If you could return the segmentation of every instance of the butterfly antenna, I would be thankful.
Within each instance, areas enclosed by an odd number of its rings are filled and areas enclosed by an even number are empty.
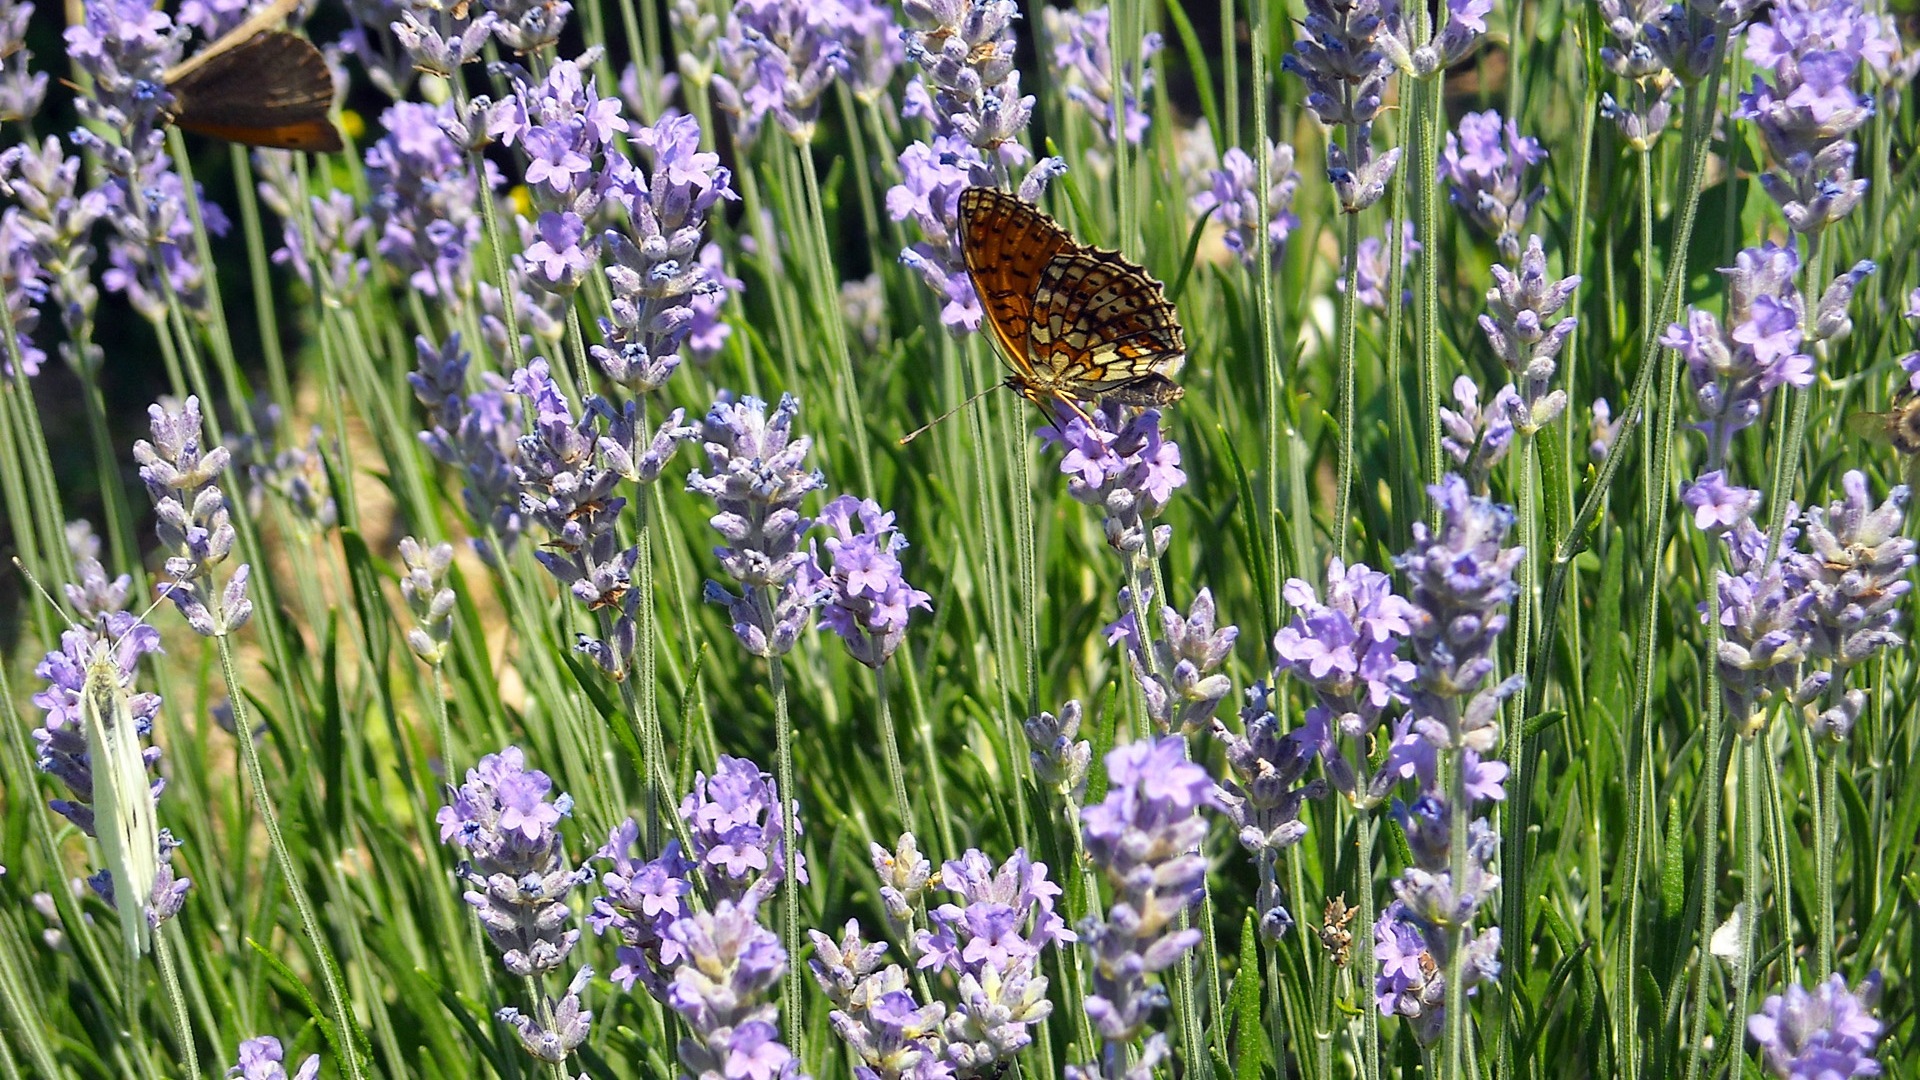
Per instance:
[[[18,556],[14,556],[11,561],[29,584],[41,595],[66,623],[69,629],[79,629],[68,615],[65,609],[38,580],[28,567]]]
[[[922,434],[966,408],[993,391],[1002,387],[1005,383],[995,383],[969,397],[964,401],[929,422],[904,436],[898,441],[898,445],[906,445]]]

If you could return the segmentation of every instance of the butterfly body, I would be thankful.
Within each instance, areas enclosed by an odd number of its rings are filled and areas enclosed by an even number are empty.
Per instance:
[[[343,149],[343,141],[329,116],[334,92],[333,77],[318,49],[309,40],[272,28],[297,5],[293,0],[279,0],[164,74],[163,81],[173,100],[168,119],[181,129],[248,145],[330,153]]]
[[[1160,283],[1116,252],[1078,243],[1049,217],[1011,195],[988,187],[963,190],[959,204],[963,256],[986,320],[1011,370],[1005,383],[1046,412],[1057,403],[1084,417],[1083,403],[1105,400],[1143,406],[1168,404],[1184,393],[1172,380],[1185,360],[1182,329]]]
[[[1851,433],[1875,442],[1890,445],[1905,461],[1906,482],[1911,486],[1920,483],[1920,394],[1903,393],[1894,400],[1892,409],[1882,412],[1858,412],[1847,415],[1846,424]]]

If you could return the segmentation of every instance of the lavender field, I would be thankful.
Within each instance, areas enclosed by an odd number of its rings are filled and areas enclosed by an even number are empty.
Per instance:
[[[1920,472],[1920,8],[1911,0],[1286,0],[423,0],[0,0],[0,579],[0,1078],[690,1078],[694,1080],[1480,1080],[1920,1077],[1920,657],[1914,652],[1909,476]]]

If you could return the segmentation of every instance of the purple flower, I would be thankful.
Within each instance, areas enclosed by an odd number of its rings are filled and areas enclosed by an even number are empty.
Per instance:
[[[1751,520],[1759,505],[1761,495],[1758,491],[1729,484],[1723,470],[1715,470],[1704,474],[1695,481],[1683,484],[1681,498],[1682,504],[1693,512],[1695,526],[1705,532],[1719,533]]]
[[[436,459],[458,470],[464,479],[463,496],[468,513],[487,538],[474,540],[475,549],[491,563],[497,559],[496,545],[510,550],[526,525],[518,502],[519,482],[516,468],[520,453],[518,440],[525,430],[518,401],[505,393],[505,381],[491,372],[481,376],[486,389],[469,395],[464,390],[469,357],[456,331],[439,350],[423,337],[415,339],[419,367],[407,379],[427,412],[430,429],[419,433],[419,440]]]
[[[1395,68],[1395,57],[1408,55],[1396,36],[1401,32],[1397,8],[1374,0],[1309,0],[1302,34],[1282,61],[1282,68],[1300,77],[1307,84],[1307,106],[1325,126],[1345,129],[1345,146],[1328,140],[1327,175],[1345,212],[1356,213],[1380,199],[1400,157],[1400,147],[1376,156],[1371,144],[1371,126],[1382,110],[1387,77]]]
[[[876,502],[843,495],[824,506],[818,521],[834,533],[825,540],[831,564],[824,583],[827,593],[820,615],[822,624],[842,638],[853,658],[875,669],[884,664],[902,641],[911,608],[931,609],[930,595],[907,584],[897,554],[908,542],[893,528],[893,513],[882,511]]]
[[[1412,1022],[1415,1037],[1426,1046],[1438,1041],[1444,1024],[1445,978],[1448,936],[1413,915],[1402,901],[1395,900],[1384,909],[1374,927],[1374,952],[1380,968],[1374,984],[1375,1003],[1382,1015],[1398,1015]],[[1490,927],[1467,941],[1465,960],[1466,992],[1472,994],[1477,983],[1498,978],[1499,927]]]
[[[1689,307],[1685,324],[1672,324],[1660,338],[1661,345],[1678,350],[1687,363],[1703,430],[1709,435],[1709,464],[1717,466],[1723,461],[1733,434],[1757,422],[1767,397],[1781,384],[1802,388],[1813,382],[1813,358],[1802,351],[1804,302],[1794,280],[1800,263],[1793,249],[1769,244],[1740,251],[1733,267],[1721,268],[1730,283],[1726,329],[1712,313]],[[1851,283],[1844,290],[1850,297]]]
[[[1063,423],[1057,414],[1052,425],[1038,430],[1041,441],[1065,448],[1059,470],[1068,477],[1068,493],[1075,500],[1104,512],[1104,531],[1109,545],[1131,561],[1147,559],[1148,525],[1162,514],[1176,490],[1187,483],[1178,445],[1165,437],[1159,410],[1148,408],[1128,417],[1126,408],[1109,400],[1086,416],[1071,416]],[[1159,526],[1153,532],[1153,549],[1163,551],[1171,527]]]
[[[1083,793],[1091,757],[1091,742],[1077,738],[1083,708],[1078,700],[1070,700],[1061,707],[1058,715],[1042,712],[1025,720],[1023,728],[1030,746],[1030,761],[1037,781],[1062,796],[1077,802]]]
[[[1506,457],[1515,434],[1515,418],[1528,415],[1512,383],[1502,387],[1483,412],[1479,403],[1479,388],[1470,377],[1463,375],[1455,379],[1452,390],[1459,409],[1439,409],[1443,431],[1442,446],[1467,478],[1472,490],[1485,494],[1491,471]]]
[[[773,777],[750,760],[722,755],[712,776],[697,772],[691,792],[682,801],[678,812],[691,831],[693,866],[703,871],[709,893],[714,896],[740,898],[756,888],[768,894],[782,879],[785,867],[780,797]],[[795,852],[798,880],[803,885],[809,880],[804,852]],[[801,833],[797,801],[787,802],[796,837]]]
[[[1105,759],[1110,787],[1104,802],[1081,810],[1082,830],[1088,857],[1114,888],[1113,899],[1104,917],[1094,913],[1078,926],[1079,934],[1093,961],[1092,986],[1084,1007],[1105,1044],[1101,1060],[1108,1076],[1122,1076],[1126,1047],[1149,1028],[1154,1011],[1166,1002],[1166,993],[1147,978],[1171,966],[1200,939],[1197,929],[1178,929],[1179,916],[1203,896],[1206,860],[1200,849],[1208,827],[1198,811],[1219,806],[1218,789],[1205,769],[1188,760],[1183,737],[1139,740],[1115,749]]]
[[[52,303],[67,334],[59,349],[69,365],[89,372],[101,361],[100,349],[91,342],[98,292],[91,275],[95,252],[90,239],[94,226],[108,208],[107,193],[100,189],[84,190],[80,177],[81,156],[65,154],[60,139],[50,136],[37,149],[27,141],[0,152],[0,190],[18,204],[6,214],[4,245],[7,271],[15,284],[6,297],[15,312],[15,331],[23,337],[33,329],[20,307],[21,300]],[[25,286],[30,276],[45,287],[45,297],[36,298]]]
[[[643,862],[629,853],[639,839],[639,825],[630,817],[614,828],[596,856],[613,864],[600,878],[607,895],[595,898],[587,922],[597,935],[613,930],[619,943],[615,954],[620,963],[610,974],[610,979],[629,992],[636,981],[642,982],[650,994],[664,1003],[670,973],[683,956],[679,946],[666,936],[666,930],[677,920],[691,914],[692,874],[696,866],[685,858],[677,840],[669,840],[660,856]]]
[[[536,208],[547,213],[560,212],[591,221],[614,187],[623,183],[629,164],[614,146],[615,134],[630,131],[618,98],[599,96],[594,78],[586,77],[578,60],[555,62],[536,85],[519,69],[510,69],[516,93],[491,112],[488,132],[509,145],[520,143],[530,159],[525,178]]]
[[[1412,606],[1393,591],[1391,578],[1362,564],[1348,566],[1336,558],[1329,561],[1324,604],[1310,583],[1298,578],[1287,581],[1282,596],[1296,611],[1293,621],[1275,635],[1276,673],[1290,674],[1310,689],[1316,702],[1308,720],[1347,740],[1361,740],[1377,727],[1388,704],[1405,699],[1400,688],[1414,677],[1414,666],[1399,653],[1411,629]],[[1340,754],[1327,754],[1327,768],[1335,787],[1352,797],[1356,792],[1355,778]],[[1259,711],[1252,714],[1255,718],[1265,712],[1265,690],[1260,690]],[[1254,706],[1254,691],[1249,691],[1249,708]]]
[[[402,101],[386,109],[380,120],[387,133],[366,151],[367,182],[371,195],[368,209],[378,252],[423,295],[449,302],[472,295],[472,251],[479,239],[481,223],[476,209],[480,198],[490,196],[499,179],[489,165],[484,185],[470,171],[468,155],[442,129],[454,113],[451,103],[437,107]]]
[[[1566,392],[1548,388],[1556,370],[1556,358],[1578,322],[1572,314],[1548,326],[1548,321],[1569,303],[1582,280],[1575,274],[1557,280],[1550,277],[1540,237],[1531,235],[1517,274],[1498,264],[1491,268],[1496,284],[1486,293],[1489,311],[1478,318],[1479,326],[1518,386],[1517,399],[1511,405],[1511,423],[1522,434],[1530,437],[1558,417],[1566,409]]]
[[[1609,402],[1604,398],[1596,398],[1590,406],[1588,458],[1595,464],[1603,462],[1616,440],[1625,418],[1614,419]]]
[[[263,1036],[245,1040],[239,1044],[236,1064],[227,1071],[227,1077],[242,1080],[290,1080],[283,1064],[284,1052],[280,1039],[273,1036]],[[319,1054],[309,1056],[291,1076],[291,1080],[316,1080],[320,1062]]]
[[[453,12],[436,4],[423,3],[400,10],[398,20],[389,24],[393,36],[412,59],[415,70],[451,78],[456,77],[461,68],[479,58],[486,43],[496,28],[498,20],[493,12],[481,12],[474,18],[462,20],[453,18]]]
[[[1385,288],[1389,278],[1388,260],[1389,250],[1387,237],[1366,237],[1359,242],[1351,275],[1359,303],[1382,311],[1386,308]],[[1401,265],[1403,271],[1412,264],[1414,256],[1422,251],[1422,245],[1416,238],[1412,221],[1403,221]],[[1343,293],[1347,288],[1349,275],[1344,266],[1335,288]],[[1411,292],[1403,290],[1402,304],[1410,302]]]
[[[494,32],[502,44],[517,54],[536,53],[558,42],[572,8],[566,0],[483,0],[485,11],[495,17]]]
[[[1221,720],[1213,720],[1213,735],[1224,744],[1229,775],[1222,780],[1215,798],[1234,825],[1240,845],[1254,856],[1261,878],[1255,905],[1262,935],[1277,942],[1295,922],[1284,905],[1275,870],[1278,853],[1303,839],[1308,827],[1298,817],[1305,800],[1325,795],[1329,785],[1323,780],[1301,783],[1307,769],[1322,749],[1313,729],[1325,730],[1325,708],[1315,707],[1322,718],[1295,732],[1285,732],[1272,710],[1271,692],[1265,684],[1256,684],[1246,690],[1246,704],[1241,711],[1243,734],[1233,734]]]
[[[1742,94],[1735,116],[1756,123],[1779,169],[1762,175],[1761,184],[1781,207],[1791,229],[1811,234],[1849,214],[1864,196],[1869,182],[1852,174],[1858,146],[1849,137],[1873,113],[1874,99],[1853,89],[1852,79],[1863,62],[1884,74],[1898,39],[1890,26],[1852,0],[1832,0],[1817,4],[1791,0],[1769,7],[1768,23],[1755,27],[1746,47],[1747,58],[1773,77],[1773,82],[1755,74],[1751,92]]]
[[[647,486],[657,478],[679,444],[694,435],[681,410],[672,411],[650,437],[642,436],[634,402],[618,408],[597,395],[589,395],[577,421],[542,358],[515,372],[512,385],[534,421],[520,440],[516,472],[521,512],[546,528],[552,538],[534,557],[589,610],[608,613],[606,639],[579,634],[576,647],[589,655],[606,674],[624,678],[637,636],[637,605],[650,600],[632,587],[632,574],[642,554],[637,544],[622,545],[616,526],[627,499],[612,494],[624,480]]]
[[[230,455],[224,447],[201,447],[202,421],[197,397],[189,397],[180,412],[172,412],[157,404],[148,408],[153,441],[138,440],[132,448],[142,479],[157,512],[156,534],[169,555],[162,566],[167,580],[161,587],[163,596],[172,601],[194,631],[206,637],[224,636],[241,628],[250,618],[253,606],[247,596],[248,564],[241,564],[217,592],[216,568],[231,555],[237,536],[229,520],[226,498],[214,481],[226,470]]]
[[[446,576],[452,564],[454,549],[450,543],[443,542],[429,546],[410,536],[400,539],[399,549],[406,572],[401,576],[402,595],[415,622],[406,635],[409,648],[422,660],[435,668],[445,661],[452,634],[452,616],[457,600],[455,593],[445,585]]]
[[[496,1018],[512,1026],[524,1050],[536,1059],[559,1065],[584,1042],[589,1034],[593,1012],[582,1007],[581,995],[590,982],[593,972],[591,967],[583,965],[569,983],[562,998],[557,1002],[544,993],[540,1014],[551,1019],[545,1022],[523,1014],[514,1007],[503,1007],[495,1014]]]
[[[1509,260],[1520,258],[1519,238],[1528,215],[1546,192],[1542,185],[1526,190],[1525,171],[1545,160],[1546,152],[1536,139],[1520,135],[1516,120],[1503,121],[1496,111],[1489,111],[1464,115],[1456,132],[1448,132],[1440,161],[1440,179],[1448,185],[1450,201],[1473,223],[1493,237],[1502,255]]]
[[[824,5],[795,0],[735,0],[723,35],[716,43],[721,73],[714,78],[713,87],[720,107],[736,117],[736,135],[743,144],[752,144],[769,114],[797,144],[811,142],[824,93],[850,70],[848,51],[842,40],[851,13],[840,4]],[[874,29],[869,18],[854,35],[864,42]]]
[[[39,320],[38,304],[44,302],[48,292],[37,257],[37,247],[32,229],[19,207],[7,207],[0,219],[0,302],[5,302],[14,336],[13,346],[0,361],[0,374],[30,378],[37,375],[46,358],[46,352],[34,344],[33,335]],[[21,371],[15,373],[11,356],[18,354]]]
[[[1856,989],[1849,991],[1844,978],[1836,972],[1810,992],[1791,984],[1784,995],[1769,995],[1760,1012],[1748,1017],[1747,1032],[1760,1048],[1766,1067],[1780,1080],[1841,1080],[1882,1075],[1882,1066],[1872,1057],[1885,1027],[1870,1014],[1882,986],[1878,972],[1871,973]]]
[[[799,1062],[778,1039],[778,1010],[769,998],[784,974],[789,959],[777,936],[757,921],[757,908],[763,893],[752,891],[738,899],[720,899],[711,908],[674,921],[666,932],[684,957],[667,989],[666,1004],[686,1022],[691,1037],[680,1039],[677,1050],[684,1077],[732,1080],[790,1080],[799,1076]]]
[[[906,58],[903,33],[894,16],[892,6],[879,0],[843,0],[842,18],[838,28],[838,37],[847,66],[843,76],[857,99],[870,106],[887,90],[895,70]]]
[[[1441,514],[1437,531],[1415,521],[1413,546],[1394,561],[1408,580],[1409,622],[1416,672],[1408,686],[1414,730],[1438,747],[1488,753],[1499,743],[1497,702],[1519,689],[1519,675],[1483,691],[1481,686],[1494,669],[1494,644],[1508,622],[1505,609],[1518,592],[1512,573],[1526,553],[1523,548],[1502,546],[1515,520],[1511,508],[1471,494],[1459,476],[1450,474],[1428,489]]]
[[[1110,49],[1110,8],[1100,7],[1081,12],[1066,8],[1042,8],[1047,39],[1053,42],[1054,67],[1061,75],[1066,97],[1093,117],[1096,135],[1108,146],[1124,137],[1129,144],[1140,145],[1151,121],[1139,103],[1153,89],[1153,73],[1149,65],[1151,57],[1164,46],[1160,34],[1148,32],[1142,40],[1136,59],[1142,73],[1137,87],[1123,79],[1117,95],[1110,79],[1112,60]]]
[[[921,70],[921,78],[907,86],[903,116],[928,120],[934,130],[930,141],[911,143],[899,156],[903,182],[887,192],[887,211],[893,221],[915,220],[924,238],[901,251],[901,262],[917,272],[944,304],[940,321],[956,337],[978,330],[981,314],[958,247],[956,203],[961,189],[971,185],[1002,186],[1032,156],[1019,140],[1030,120],[1035,98],[1020,93],[1019,72],[1014,66],[1013,22],[1020,16],[1016,0],[904,0],[905,52]],[[1048,182],[1066,169],[1058,158],[1035,162],[1016,189],[1021,200],[1036,203]]]
[[[803,466],[812,440],[791,433],[799,408],[798,399],[786,393],[770,417],[762,400],[749,396],[736,403],[724,392],[705,417],[702,436],[711,472],[692,471],[687,489],[714,498],[719,512],[709,521],[727,543],[714,549],[724,571],[742,587],[737,595],[711,579],[704,590],[708,601],[727,605],[736,635],[752,655],[781,656],[791,649],[820,600],[823,574],[800,540],[814,522],[798,512],[806,495],[824,486],[824,476]]]
[[[33,53],[26,46],[26,36],[35,4],[8,0],[0,8],[0,116],[10,120],[29,121],[37,114],[43,101],[49,77],[45,72],[35,73],[31,68]]]
[[[1727,712],[1738,723],[1757,723],[1762,707],[1775,693],[1788,688],[1800,665],[1807,659],[1811,638],[1805,617],[1814,596],[1794,572],[1789,556],[1800,531],[1791,525],[1783,526],[1778,548],[1771,562],[1766,558],[1770,537],[1749,519],[1742,519],[1718,535],[1726,544],[1730,569],[1717,570],[1721,631],[1717,660]],[[1792,521],[1796,515],[1790,503],[1786,519]]]
[[[1294,150],[1285,143],[1268,143],[1269,186],[1265,199],[1259,198],[1256,163],[1241,148],[1229,148],[1221,159],[1221,167],[1207,171],[1207,189],[1189,199],[1190,209],[1197,214],[1215,209],[1215,219],[1225,228],[1224,243],[1250,271],[1256,267],[1257,243],[1255,231],[1265,222],[1271,256],[1277,266],[1283,254],[1286,239],[1300,223],[1290,206],[1300,178],[1294,167]]]
[[[718,268],[718,249],[710,262],[702,245],[707,217],[723,199],[735,199],[729,170],[720,165],[718,154],[699,150],[701,128],[691,117],[674,115],[632,133],[632,144],[641,149],[650,168],[635,165],[624,169],[622,185],[612,198],[625,212],[626,228],[607,232],[605,238],[613,259],[606,272],[613,296],[610,317],[599,320],[604,344],[592,347],[593,358],[610,378],[638,396],[662,387],[681,362],[679,350],[697,330],[706,336],[696,347],[716,349],[724,334],[716,334],[710,323],[728,288],[737,292],[741,285]],[[699,326],[700,304],[709,304],[707,327]]]
[[[1645,153],[1669,125],[1672,115],[1672,98],[1676,85],[1664,24],[1671,7],[1670,0],[1600,0],[1599,10],[1611,40],[1599,50],[1603,65],[1631,85],[1624,102],[1608,91],[1601,96],[1601,114],[1613,120],[1631,146]]]
[[[580,930],[567,928],[571,915],[565,899],[573,887],[592,878],[591,870],[567,866],[557,823],[571,814],[572,798],[564,794],[549,803],[553,783],[545,773],[527,768],[520,748],[512,746],[483,757],[436,815],[441,841],[464,850],[466,856],[456,872],[474,888],[465,894],[510,973],[523,977],[536,976],[560,967],[580,936]]]
[[[1809,551],[1787,555],[1788,563],[1811,597],[1803,618],[1809,633],[1808,656],[1831,667],[1810,675],[1795,694],[1805,704],[1826,693],[1834,703],[1816,716],[1812,707],[1807,710],[1820,734],[1845,740],[1865,703],[1865,693],[1845,687],[1849,670],[1871,658],[1876,652],[1905,644],[1898,628],[1899,606],[1912,587],[1907,575],[1916,562],[1915,543],[1902,535],[1908,488],[1896,485],[1882,504],[1874,505],[1864,474],[1854,469],[1841,479],[1846,498],[1829,506],[1807,509],[1802,537]]]

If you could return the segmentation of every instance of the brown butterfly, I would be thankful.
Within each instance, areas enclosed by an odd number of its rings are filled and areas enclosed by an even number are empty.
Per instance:
[[[962,255],[985,317],[1011,372],[1004,382],[1052,418],[1055,403],[1088,420],[1085,403],[1107,400],[1138,406],[1161,406],[1180,399],[1184,390],[1171,380],[1186,360],[1182,330],[1160,282],[1116,252],[1078,243],[1049,216],[1011,195],[988,187],[969,187],[960,194],[958,206]],[[927,429],[931,423],[900,440],[903,444]]]
[[[181,129],[246,145],[318,152],[341,151],[344,142],[329,116],[334,92],[332,75],[319,51],[309,40],[275,28],[296,8],[300,0],[276,0],[196,54],[165,72],[162,80],[174,100],[168,118]]]
[[[962,253],[988,322],[1012,370],[1008,384],[1044,410],[1055,400],[1084,416],[1080,403],[1106,399],[1143,406],[1168,404],[1184,393],[1171,379],[1186,360],[1181,326],[1160,282],[1116,252],[1078,243],[1051,218],[1009,194],[992,188],[972,187],[962,192],[959,201]]]

